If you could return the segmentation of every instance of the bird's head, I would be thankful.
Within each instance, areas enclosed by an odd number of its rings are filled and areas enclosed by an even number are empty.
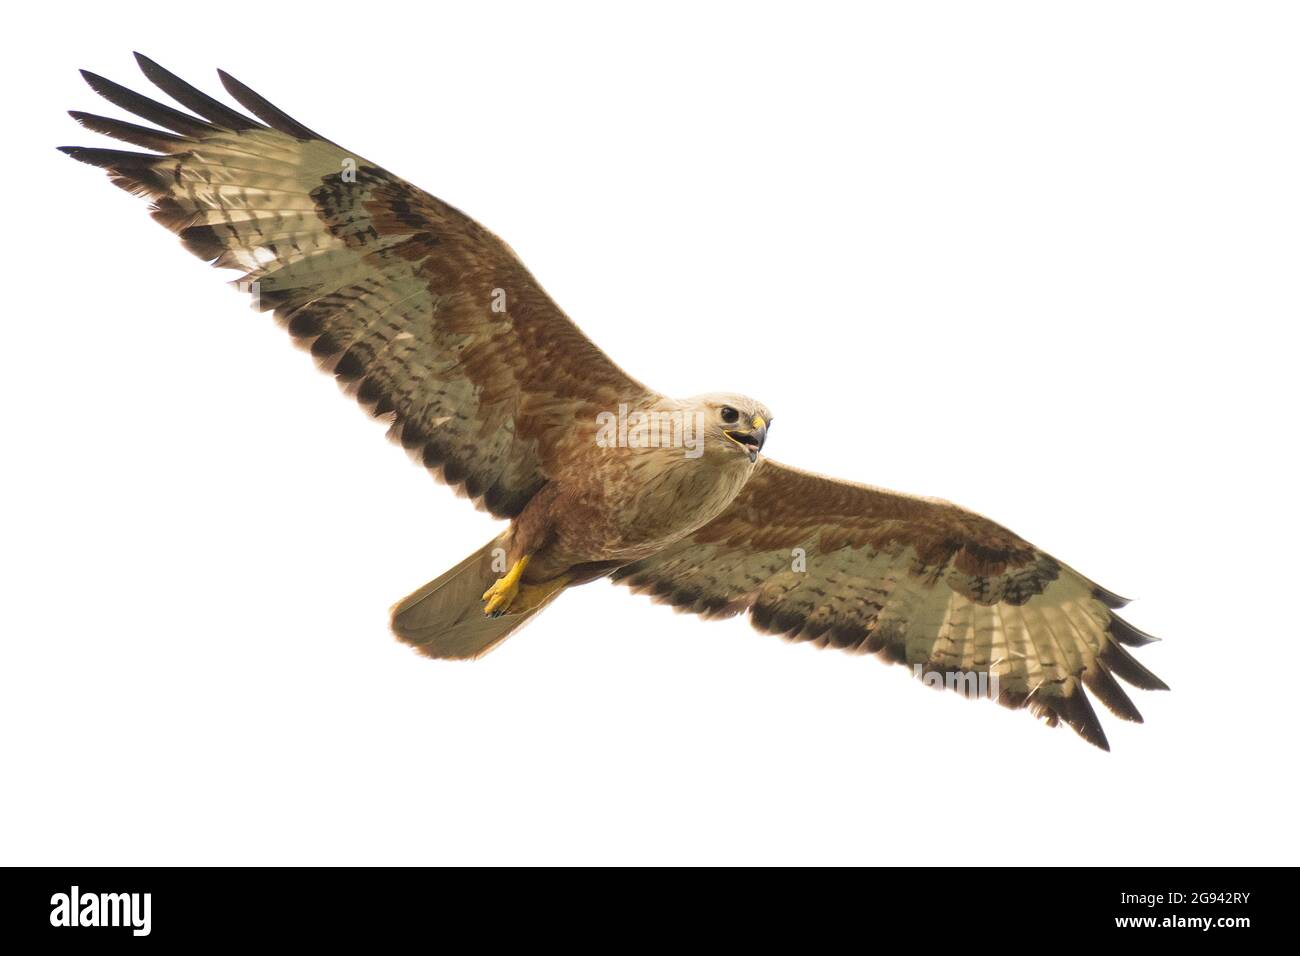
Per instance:
[[[762,404],[743,395],[720,393],[698,396],[687,402],[702,418],[706,454],[720,457],[736,455],[746,456],[751,464],[756,462],[758,453],[763,447],[772,418],[770,411]]]

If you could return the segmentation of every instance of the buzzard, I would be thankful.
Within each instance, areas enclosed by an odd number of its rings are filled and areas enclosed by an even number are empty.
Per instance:
[[[145,76],[186,110],[158,103],[96,74],[82,73],[94,91],[152,126],[72,111],[82,126],[145,150],[63,147],[72,158],[105,169],[114,184],[152,201],[152,216],[205,261],[243,271],[235,285],[253,294],[255,307],[274,316],[424,467],[510,527],[478,551],[392,608],[395,635],[433,658],[475,658],[485,653],[566,590],[605,577],[709,619],[747,613],[756,628],[795,640],[874,654],[909,666],[929,683],[971,689],[971,674],[1004,706],[1027,709],[1050,725],[1065,722],[1092,745],[1109,748],[1087,690],[1123,720],[1142,721],[1116,677],[1142,690],[1167,688],[1126,649],[1154,641],[1115,614],[1126,602],[1001,526],[945,501],[908,496],[806,472],[760,456],[773,417],[765,405],[740,395],[712,394],[678,400],[649,389],[620,369],[565,316],[504,242],[460,211],[303,125],[223,71],[220,82],[251,117],[194,88],[146,57],[136,55]]]

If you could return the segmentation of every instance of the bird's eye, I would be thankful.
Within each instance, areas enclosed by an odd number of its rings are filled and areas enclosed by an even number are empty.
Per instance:
[[[723,406],[720,411],[722,421],[727,424],[735,424],[739,419],[739,413],[737,409],[729,406]]]

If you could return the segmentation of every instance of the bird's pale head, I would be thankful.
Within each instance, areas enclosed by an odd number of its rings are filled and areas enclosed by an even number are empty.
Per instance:
[[[741,456],[753,464],[764,444],[772,418],[770,411],[763,404],[745,396],[736,394],[719,393],[697,396],[684,402],[701,418],[705,454],[718,460],[735,460],[734,456]]]

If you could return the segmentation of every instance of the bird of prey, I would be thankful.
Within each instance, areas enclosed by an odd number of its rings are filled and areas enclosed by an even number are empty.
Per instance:
[[[475,553],[393,607],[391,622],[397,637],[436,659],[480,657],[567,589],[605,577],[709,619],[747,613],[760,630],[902,662],[929,683],[972,690],[971,675],[991,679],[989,695],[1055,725],[1063,722],[1097,747],[1109,747],[1085,688],[1121,719],[1142,721],[1116,677],[1142,690],[1167,687],[1127,650],[1154,640],[1116,616],[1125,601],[994,522],[942,500],[908,496],[799,470],[760,456],[773,416],[763,404],[740,395],[710,394],[679,400],[657,393],[623,372],[568,319],[503,241],[455,208],[301,124],[223,71],[219,80],[247,116],[137,54],[144,75],[186,110],[158,103],[96,74],[82,73],[94,91],[152,126],[73,111],[82,126],[145,150],[62,147],[72,158],[105,169],[116,185],[152,201],[152,216],[200,258],[244,272],[235,285],[253,294],[255,308],[270,312],[424,467],[510,527]]]

